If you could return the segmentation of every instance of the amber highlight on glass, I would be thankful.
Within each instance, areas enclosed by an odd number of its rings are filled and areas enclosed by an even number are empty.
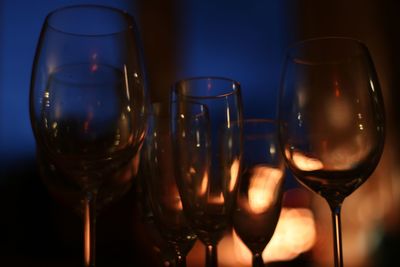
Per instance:
[[[332,212],[335,267],[343,267],[343,258],[341,240],[341,233],[340,212],[344,199],[365,182],[370,176],[378,164],[383,150],[385,131],[384,107],[380,87],[371,57],[367,48],[362,42],[348,38],[334,37],[328,37],[308,40],[298,43],[289,48],[287,53],[280,91],[279,108],[279,127],[281,148],[288,166],[298,180],[305,186],[326,199]]]
[[[177,103],[171,115],[172,130],[175,152],[177,156],[176,165],[176,177],[184,211],[198,237],[206,247],[206,266],[217,266],[217,245],[224,234],[231,226],[231,215],[233,210],[240,166],[241,148],[241,137],[236,133],[241,131],[242,111],[242,103],[239,83],[231,79],[212,77],[201,77],[183,80],[176,83],[172,91],[172,100]],[[204,105],[208,116],[196,117],[193,108],[192,101]]]
[[[239,187],[236,199],[236,206],[233,215],[233,221],[234,229],[236,233],[253,254],[252,267],[264,266],[262,255],[264,249],[272,237],[279,219],[282,203],[285,167],[278,141],[278,125],[276,121],[265,119],[248,119],[243,121],[243,133],[242,168],[240,174],[240,178]]]
[[[84,266],[95,266],[95,227],[97,203],[112,200],[114,196],[112,190],[116,189],[124,191],[121,187],[129,187],[131,178],[137,171],[137,155],[144,140],[147,118],[146,91],[140,44],[135,23],[132,17],[123,11],[103,6],[82,5],[62,8],[50,13],[45,19],[37,48],[33,66],[30,93],[30,116],[45,183],[53,195],[62,199],[79,196],[83,218],[84,242]]]

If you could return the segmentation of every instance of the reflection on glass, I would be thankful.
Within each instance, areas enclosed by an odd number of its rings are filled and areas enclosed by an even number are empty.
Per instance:
[[[136,173],[138,154],[145,136],[147,107],[146,91],[140,45],[133,18],[126,13],[116,9],[101,6],[83,5],[62,8],[50,13],[46,18],[39,41],[33,66],[30,93],[30,118],[36,141],[44,181],[53,195],[69,204],[81,204],[79,208],[83,215],[84,239],[84,266],[95,267],[95,227],[97,206],[109,202],[129,188],[132,175]]]
[[[309,251],[316,244],[316,227],[314,217],[311,210],[303,208],[287,208],[283,207],[274,234],[262,253],[263,262],[284,261],[289,261],[296,258],[302,253]],[[240,263],[246,264],[252,260],[252,254],[241,240],[234,230],[233,234],[234,250]]]
[[[173,151],[169,120],[169,105],[166,103],[155,103],[150,117],[150,125],[148,134],[143,149],[142,157],[143,174],[145,179],[148,193],[147,197],[149,201],[155,224],[164,240],[169,244],[168,250],[174,251],[174,262],[176,266],[186,266],[186,256],[196,241],[196,236],[190,226],[189,223],[184,215],[182,203],[175,179],[174,166],[175,157]]]
[[[206,248],[206,266],[217,266],[217,244],[231,225],[231,215],[234,205],[234,197],[236,191],[240,166],[241,144],[240,134],[242,113],[240,89],[240,85],[231,79],[211,77],[201,77],[180,81],[176,83],[172,92],[172,99],[176,104],[176,108],[172,115],[173,135],[177,158],[176,167],[178,187],[181,195],[184,211],[197,235]],[[205,110],[199,110],[193,107],[192,102],[201,104]],[[234,121],[240,121],[234,125]]]
[[[275,230],[277,224],[281,209],[284,179],[284,163],[279,149],[277,135],[277,125],[274,121],[258,119],[260,120],[245,120],[243,124],[243,151],[242,156],[243,168],[240,177],[239,187],[234,214],[234,228],[236,233],[251,251],[253,255],[253,266],[264,266],[262,255],[263,250],[270,240]]]
[[[343,260],[341,238],[340,212],[343,201],[368,179],[378,164],[383,150],[385,131],[385,120],[383,103],[378,81],[370,54],[366,46],[358,40],[336,37],[327,37],[308,40],[297,43],[288,50],[283,74],[279,104],[280,136],[281,146],[285,151],[287,165],[301,183],[327,200],[332,213],[334,249],[334,261],[336,267],[343,267]]]

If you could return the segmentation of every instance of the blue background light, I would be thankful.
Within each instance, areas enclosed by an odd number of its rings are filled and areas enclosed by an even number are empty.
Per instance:
[[[242,86],[245,109],[245,115],[250,117],[263,116],[271,117],[275,116],[276,100],[282,61],[284,50],[288,41],[288,37],[285,22],[287,21],[285,1],[228,1],[188,1],[184,7],[185,11],[181,23],[183,27],[182,62],[178,74],[181,79],[190,76],[215,75],[232,78],[240,82]]]
[[[29,93],[30,79],[33,59],[42,24],[47,14],[57,8],[67,5],[82,4],[83,1],[60,0],[56,1],[48,0],[31,1],[21,0],[0,0],[0,47],[0,170],[16,167],[24,168],[19,164],[33,159],[35,154],[35,145],[29,118]],[[133,10],[132,1],[122,0],[112,1],[112,6],[129,11]],[[110,5],[110,1],[104,0],[96,1],[84,1],[85,4],[92,3],[103,5]]]
[[[180,1],[176,3],[180,32],[176,47],[179,48],[177,63],[176,79],[202,75],[225,76],[241,82],[246,116],[257,117],[264,116],[271,117],[275,116],[277,93],[282,59],[288,36],[285,27],[285,1],[213,1]],[[62,0],[58,1],[46,0],[35,1],[15,0],[1,0],[0,8],[0,76],[0,168],[17,165],[23,160],[33,160],[35,153],[35,146],[29,119],[29,85],[33,58],[42,23],[47,13],[61,6],[84,3],[80,1]],[[112,6],[126,10],[138,17],[135,1],[120,0],[112,2]],[[83,2],[107,5],[112,1],[106,0]],[[157,74],[153,74],[152,78],[157,78]]]

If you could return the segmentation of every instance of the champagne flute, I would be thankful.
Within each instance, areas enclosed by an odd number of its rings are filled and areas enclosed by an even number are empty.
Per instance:
[[[181,199],[178,190],[175,179],[174,168],[174,157],[171,136],[169,118],[169,102],[165,103],[154,103],[152,111],[149,117],[149,129],[142,152],[143,173],[146,177],[148,196],[155,223],[161,235],[175,253],[175,266],[186,266],[186,256],[194,244],[197,238],[184,215]]]
[[[348,196],[369,178],[379,162],[384,144],[385,127],[384,110],[380,87],[371,57],[366,46],[360,41],[347,38],[335,37],[326,37],[303,41],[296,44],[288,50],[283,75],[279,101],[280,137],[281,146],[287,165],[298,180],[302,184],[326,199],[331,209],[333,225],[334,257],[335,266],[343,266],[340,213],[343,201]]]
[[[96,203],[103,191],[113,189],[107,186],[119,180],[130,180],[132,172],[127,170],[137,167],[138,154],[145,135],[147,115],[145,80],[138,33],[133,18],[126,13],[113,8],[91,5],[65,7],[52,12],[46,17],[41,33],[33,65],[30,93],[30,118],[40,158],[57,177],[50,175],[44,179],[50,190],[63,193],[69,190],[78,191],[82,204],[84,227],[84,266],[95,266],[95,237]]]
[[[276,121],[265,119],[248,119],[243,121],[243,140],[242,167],[238,191],[236,201],[236,206],[233,216],[233,223],[235,231],[245,245],[249,248],[253,255],[252,262],[252,266],[264,266],[264,262],[262,258],[262,252],[272,237],[276,227],[281,211],[284,180],[284,161],[279,146],[277,132],[278,126]]]
[[[172,91],[172,101],[176,101],[176,107],[172,113],[172,135],[176,151],[176,177],[184,211],[198,237],[206,247],[206,266],[217,266],[217,245],[224,234],[231,226],[231,217],[234,206],[234,197],[236,192],[240,165],[241,149],[241,137],[237,133],[241,130],[242,112],[242,107],[239,83],[231,79],[212,77],[200,77],[178,81]],[[195,117],[192,102],[196,102],[205,106],[208,116],[204,117],[204,121],[200,121]]]

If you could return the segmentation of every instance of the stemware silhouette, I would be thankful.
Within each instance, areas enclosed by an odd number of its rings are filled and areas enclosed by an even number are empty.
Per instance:
[[[385,121],[383,103],[380,88],[371,57],[367,48],[362,42],[348,38],[334,37],[324,37],[300,42],[289,48],[285,63],[279,100],[280,140],[281,146],[287,165],[301,183],[327,200],[332,213],[334,241],[334,256],[335,266],[343,266],[340,213],[343,201],[349,195],[368,179],[376,167],[380,159],[384,144]]]
[[[155,223],[163,239],[170,245],[171,249],[174,253],[176,266],[186,266],[186,256],[194,244],[197,238],[184,215],[182,204],[175,178],[174,167],[174,158],[170,127],[169,118],[170,105],[167,101],[166,103],[154,103],[149,118],[149,129],[142,152],[142,166],[144,166],[142,174],[146,176],[147,191],[150,204]]]
[[[172,93],[172,101],[177,103],[172,113],[172,135],[177,158],[175,162],[177,174],[176,178],[185,214],[198,237],[206,247],[206,266],[217,266],[217,245],[224,233],[231,225],[231,217],[234,205],[234,197],[236,192],[240,165],[241,145],[241,137],[236,133],[241,129],[242,113],[242,107],[239,83],[230,79],[213,77],[198,77],[179,81],[174,86]],[[193,108],[192,101],[204,105],[207,111],[208,116],[201,116],[204,120],[199,121]]]
[[[82,5],[65,7],[52,12],[46,17],[41,33],[33,65],[30,93],[30,118],[37,145],[38,153],[46,174],[57,174],[46,176],[44,180],[54,195],[61,194],[64,199],[66,192],[78,192],[82,205],[84,228],[84,266],[95,266],[95,239],[96,201],[104,201],[105,194],[110,199],[111,193],[102,194],[114,188],[109,184],[118,184],[117,189],[124,185],[129,186],[132,174],[136,173],[137,156],[144,139],[147,120],[147,98],[140,44],[134,19],[126,13],[116,9],[102,6]]]
[[[278,138],[278,125],[276,121],[265,119],[247,119],[243,121],[243,134],[242,167],[236,201],[236,206],[233,216],[233,223],[235,231],[247,247],[249,248],[253,255],[252,266],[264,266],[264,262],[262,258],[262,252],[272,237],[279,219],[281,209],[284,183],[284,161],[279,147]]]

